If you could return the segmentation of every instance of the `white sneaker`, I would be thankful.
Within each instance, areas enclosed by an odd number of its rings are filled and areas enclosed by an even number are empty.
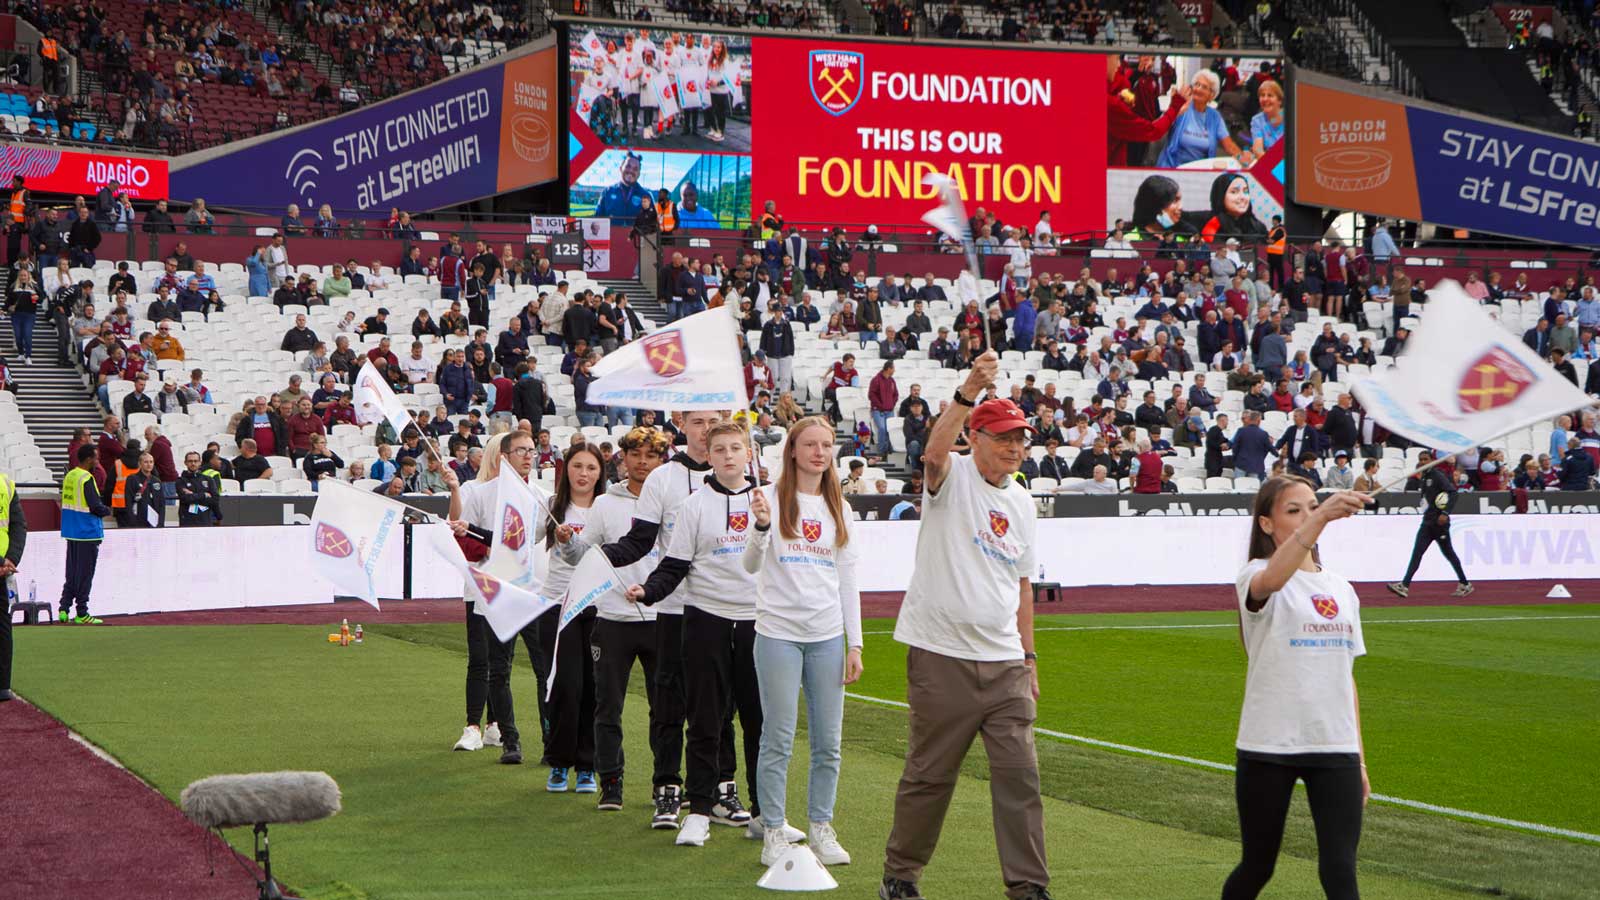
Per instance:
[[[789,851],[791,844],[785,839],[781,828],[765,831],[760,859],[761,865],[765,867],[771,867]]]
[[[810,847],[815,856],[826,866],[851,864],[851,856],[840,844],[831,823],[813,822],[810,827]]]
[[[766,830],[764,825],[759,817],[753,817],[745,832],[745,839],[763,840]],[[806,834],[785,822],[782,829],[783,839],[790,844],[806,842]]]
[[[501,734],[498,724],[492,722],[484,729],[482,741],[484,746],[499,747],[503,745]]]
[[[684,820],[674,843],[683,846],[704,846],[709,837],[710,831],[710,819],[707,815],[690,813]]]
[[[466,725],[461,736],[452,749],[456,751],[476,751],[482,749],[485,743],[480,728],[475,725]]]

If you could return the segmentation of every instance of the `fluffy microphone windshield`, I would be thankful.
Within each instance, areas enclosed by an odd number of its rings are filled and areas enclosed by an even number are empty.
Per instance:
[[[283,823],[307,822],[332,816],[341,810],[339,786],[325,772],[280,772],[213,776],[194,782],[184,789],[180,797],[181,808],[190,819],[205,828],[220,828]]]

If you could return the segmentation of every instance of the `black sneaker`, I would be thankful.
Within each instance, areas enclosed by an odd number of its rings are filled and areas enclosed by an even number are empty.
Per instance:
[[[737,783],[732,781],[719,783],[718,796],[710,815],[711,820],[720,824],[731,826],[746,826],[752,819],[751,813],[744,808],[738,796]]]
[[[886,876],[881,882],[878,894],[880,900],[925,900],[918,887],[915,883]]]
[[[666,785],[655,788],[655,809],[651,824],[652,829],[661,830],[675,830],[679,828],[679,816],[682,799],[681,787],[677,785]]]
[[[600,788],[600,795],[597,805],[597,810],[610,811],[616,811],[622,809],[622,780],[620,776],[612,778],[602,778]]]
[[[1051,896],[1046,887],[1031,883],[1025,886],[1025,892],[1019,900],[1052,900]]]
[[[505,741],[499,760],[499,764],[510,765],[518,765],[522,764],[523,760],[519,744],[512,741]]]
[[[0,690],[0,702],[10,701],[14,699],[14,695],[10,689]]]

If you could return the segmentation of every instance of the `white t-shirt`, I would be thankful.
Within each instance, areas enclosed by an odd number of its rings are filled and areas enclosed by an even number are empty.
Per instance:
[[[705,486],[704,479],[709,470],[691,470],[675,458],[652,471],[645,482],[633,514],[636,520],[660,524],[656,542],[656,551],[663,555],[670,545],[679,506],[688,497]],[[654,605],[658,614],[681,615],[686,597],[686,587],[681,585],[668,599]]]
[[[539,594],[549,599],[560,600],[565,596],[575,565],[569,562],[553,547],[548,552],[548,568],[544,584],[539,588]],[[562,516],[563,523],[572,526],[575,532],[581,534],[585,530],[591,509],[569,504],[568,508]],[[541,526],[536,531],[537,541],[542,544],[551,528],[550,517],[544,516],[541,520]]]
[[[1268,565],[1266,558],[1248,561],[1237,576],[1236,587],[1248,664],[1245,692],[1237,740],[1240,750],[1273,754],[1358,753],[1360,749],[1352,669],[1355,658],[1366,654],[1356,593],[1346,580],[1326,570],[1316,572],[1296,571],[1285,586],[1271,595],[1259,611],[1250,613],[1246,604],[1251,578]]]
[[[638,501],[624,484],[615,485],[588,510],[586,527],[572,542],[572,564],[576,565],[587,548],[618,540],[631,530]],[[604,594],[598,603],[599,617],[606,620],[626,622],[654,621],[658,612],[654,606],[629,603],[616,591]],[[616,573],[624,585],[642,584],[660,560],[661,554],[659,548],[653,547],[646,556],[626,566],[616,568]]]
[[[845,634],[848,647],[862,647],[859,592],[854,578],[859,552],[854,540],[839,548],[834,520],[821,496],[797,493],[800,533],[793,541],[780,535],[775,484],[762,487],[774,515],[768,532],[754,532],[750,541],[766,545],[765,556],[757,581],[755,631],[774,639],[798,642],[823,641]]]
[[[671,541],[664,556],[691,562],[690,570],[679,589],[685,593],[684,604],[733,621],[750,621],[756,617],[756,577],[743,570],[742,557],[746,540],[755,527],[748,493],[728,494],[706,485],[678,506]]]
[[[436,367],[435,363],[424,353],[423,357],[418,359],[408,355],[402,358],[399,365],[402,372],[406,375],[409,382],[414,384],[425,381],[429,381]]]
[[[915,571],[901,607],[894,635],[896,641],[946,656],[973,661],[1005,661],[1022,659],[1023,650],[1016,621],[1021,578],[1032,578],[1037,566],[1035,551],[1036,510],[1029,492],[1012,478],[998,488],[983,479],[970,455],[951,454],[949,473],[937,494],[925,493],[923,518],[918,534]]]

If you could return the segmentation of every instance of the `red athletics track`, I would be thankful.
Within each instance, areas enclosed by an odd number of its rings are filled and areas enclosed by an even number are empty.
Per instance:
[[[108,624],[153,625],[319,624],[334,625],[346,617],[353,624],[462,622],[460,599],[416,599],[407,601],[385,601],[381,612],[355,599],[324,604],[158,613],[108,617]],[[1235,603],[1232,585],[1211,584],[1186,586],[1096,586],[1063,588],[1061,601],[1036,603],[1037,614],[1177,612],[1231,610]],[[1478,582],[1476,591],[1467,598],[1451,598],[1454,582],[1414,584],[1410,598],[1403,600],[1389,593],[1380,582],[1355,584],[1364,607],[1521,605],[1592,602],[1600,597],[1600,582],[1562,581],[1575,596],[1569,600],[1545,600],[1554,579]],[[898,611],[903,592],[868,592],[863,594],[863,615],[869,618],[893,617]]]

